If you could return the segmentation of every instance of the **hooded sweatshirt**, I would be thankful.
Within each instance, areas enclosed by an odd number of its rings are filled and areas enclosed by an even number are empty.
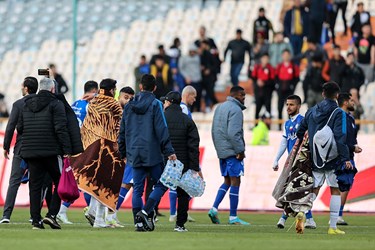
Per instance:
[[[21,157],[25,159],[32,158],[49,157],[66,154],[72,154],[72,150],[66,114],[64,104],[58,100],[56,96],[50,92],[42,89],[37,95],[29,96],[25,99],[25,104],[20,119],[18,130],[22,135],[21,153]]]
[[[300,128],[297,132],[297,136],[301,141],[306,131],[308,131],[309,139],[310,157],[312,157],[313,149],[313,138],[316,132],[321,129],[326,125],[329,118],[331,114],[338,106],[336,101],[329,99],[324,99],[323,101],[314,106],[308,110],[304,119],[301,124]],[[336,110],[328,124],[333,131],[334,137],[336,142],[339,155],[337,158],[327,163],[321,170],[330,170],[339,168],[344,162],[350,160],[349,150],[347,144],[346,146],[347,128],[346,113],[341,109]],[[319,170],[314,164],[313,169],[315,170]],[[321,157],[317,162],[321,161]]]
[[[125,105],[122,119],[121,121],[120,132],[118,140],[119,148],[122,158],[127,157],[127,164],[129,164],[133,167],[152,167],[162,163],[164,158],[175,153],[170,140],[166,121],[163,112],[163,106],[161,102],[155,98],[154,94],[147,91],[143,91],[136,95],[134,99]]]

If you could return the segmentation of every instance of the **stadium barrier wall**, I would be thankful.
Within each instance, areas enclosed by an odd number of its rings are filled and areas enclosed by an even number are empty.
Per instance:
[[[281,132],[275,131],[270,131],[270,146],[246,146],[245,173],[242,179],[240,191],[239,209],[244,210],[278,210],[275,206],[275,201],[271,195],[272,191],[280,173],[272,170],[272,166],[279,144],[281,136]],[[358,171],[353,187],[349,195],[347,204],[345,210],[356,212],[375,212],[375,166],[375,135],[365,135],[359,134],[358,139],[359,144],[363,149],[363,153],[355,155],[355,160]],[[222,181],[219,168],[219,162],[212,142],[210,129],[200,129],[201,143],[201,155],[200,160],[203,173],[206,183],[206,189],[204,195],[191,201],[191,208],[208,210],[211,207],[216,195],[218,187],[221,185]],[[11,161],[4,158],[2,153],[0,159],[0,205],[3,206],[6,195],[11,168]],[[328,211],[329,207],[329,188],[323,186],[319,195],[314,204],[313,210],[320,211]],[[16,205],[21,206],[25,206],[29,205],[29,196],[28,185],[21,184],[16,201]],[[168,192],[164,196],[160,204],[160,208],[169,208]],[[229,209],[229,195],[226,195],[219,209]],[[131,193],[130,191],[122,207],[131,208]],[[72,205],[79,207],[85,206],[83,196]],[[245,139],[248,145],[251,140],[251,131],[245,131]],[[280,168],[282,167],[286,157],[286,152],[280,162]],[[0,141],[3,141],[4,132],[0,132]]]

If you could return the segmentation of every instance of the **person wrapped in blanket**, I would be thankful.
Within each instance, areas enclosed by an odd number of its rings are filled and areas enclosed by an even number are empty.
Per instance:
[[[305,213],[311,210],[313,202],[313,187],[312,164],[310,156],[308,132],[304,134],[303,140],[298,139],[288,157],[283,170],[276,184],[272,194],[276,201],[276,207],[283,209],[285,215],[289,216],[296,217],[296,233],[302,234],[304,230],[304,213]]]
[[[341,194],[341,203],[337,225],[349,225],[343,218],[343,211],[347,198],[349,191],[352,187],[357,170],[355,166],[354,157],[354,153],[362,153],[362,148],[358,146],[357,137],[358,129],[355,123],[355,119],[351,113],[355,111],[355,103],[353,98],[351,94],[347,93],[340,93],[338,100],[339,107],[347,113],[346,118],[347,135],[346,139],[346,143],[349,149],[350,159],[354,169],[345,169],[344,165],[337,169],[335,173],[336,174],[339,187]]]
[[[300,113],[300,108],[302,103],[301,98],[297,95],[291,95],[286,98],[285,105],[290,119],[286,121],[284,125],[283,134],[278,153],[277,152],[276,158],[273,165],[273,170],[278,172],[279,165],[279,161],[282,156],[287,149],[289,155],[292,151],[297,139],[296,133],[304,117]],[[313,218],[311,211],[309,210],[306,214],[306,219],[305,228],[316,229],[316,224]],[[285,226],[286,221],[288,217],[284,212],[277,223],[277,227],[282,230]]]

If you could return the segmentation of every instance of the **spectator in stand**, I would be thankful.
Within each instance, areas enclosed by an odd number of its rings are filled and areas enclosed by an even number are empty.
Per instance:
[[[164,45],[160,44],[159,46],[158,44],[158,54],[153,55],[150,61],[150,65],[152,65],[156,64],[156,59],[160,57],[162,57],[165,63],[169,65],[171,61],[171,57],[167,55],[167,54],[164,48]]]
[[[316,104],[323,100],[323,98],[321,94],[322,92],[322,88],[324,81],[323,77],[322,76],[322,71],[323,63],[321,55],[314,55],[312,59],[312,67],[308,68],[304,81],[304,86],[305,84],[308,88],[307,103],[309,108],[313,107]]]
[[[258,18],[254,21],[253,30],[253,43],[255,44],[258,40],[258,35],[261,35],[267,42],[270,38],[270,32],[273,32],[273,28],[272,24],[265,16],[265,10],[262,6],[259,10],[258,14]]]
[[[350,93],[352,89],[357,89],[355,90],[359,91],[360,87],[364,84],[365,78],[363,71],[357,64],[355,61],[355,58],[353,53],[348,53],[346,59],[346,66],[343,75],[343,79],[341,91],[345,93]]]
[[[308,42],[308,49],[300,56],[298,56],[294,59],[299,60],[303,58],[307,59],[307,69],[311,68],[313,60],[311,59],[315,56],[318,56],[322,58],[323,58],[324,61],[327,60],[328,56],[326,51],[319,45],[313,42],[309,39]],[[308,91],[307,81],[303,81],[303,87],[304,99],[304,103],[308,102],[307,101],[307,97]]]
[[[215,105],[217,102],[214,91],[215,83],[216,72],[215,71],[215,58],[210,52],[209,42],[205,41],[204,40],[201,44],[201,53],[200,57],[201,61],[202,79],[202,86],[203,88],[206,92],[206,99],[205,97],[206,102],[205,104],[206,108],[206,112],[210,112],[210,105]],[[201,107],[198,107],[199,102],[198,98],[196,104],[199,112],[200,108]]]
[[[364,71],[365,77],[365,83],[367,84],[373,81],[374,79],[374,75],[375,53],[375,39],[373,35],[371,33],[371,26],[367,24],[362,27],[362,36],[357,39],[355,43],[355,47],[354,52],[355,53],[358,64],[362,69]]]
[[[333,0],[335,16],[334,17],[335,22],[334,23],[334,27],[335,25],[339,10],[341,10],[342,19],[344,26],[344,35],[347,35],[347,28],[346,11],[348,3],[348,0]],[[351,1],[354,2],[354,0]]]
[[[304,6],[301,5],[301,0],[294,0],[294,6],[290,10],[286,12],[284,20],[284,36],[289,38],[289,40],[293,49],[293,53],[298,56],[301,52],[303,43],[303,38],[308,36],[308,32],[309,28],[308,29],[309,19],[309,13],[305,11]],[[272,63],[272,56],[271,58],[271,65]]]
[[[270,59],[270,63],[273,67],[277,67],[283,60],[282,55],[285,50],[288,50],[292,58],[293,56],[293,51],[292,47],[290,43],[284,41],[284,37],[282,32],[276,32],[274,36],[274,42],[270,45],[269,50]]]
[[[185,56],[182,56],[179,63],[179,70],[182,75],[184,78],[187,86],[193,86],[196,91],[197,102],[196,106],[199,110],[200,104],[201,106],[202,86],[201,60],[197,50],[199,49],[194,45],[196,44],[192,44],[189,48],[189,54]]]
[[[8,111],[7,106],[4,100],[5,96],[4,95],[0,93],[0,117],[6,118],[10,116],[9,115]]]
[[[278,65],[276,69],[276,80],[277,84],[278,102],[278,118],[282,120],[282,113],[285,102],[288,96],[292,95],[297,84],[299,80],[299,67],[291,62],[291,55],[290,51],[286,49],[282,53],[282,60],[283,62]],[[280,131],[282,125],[280,123]]]
[[[180,46],[181,48],[181,42],[179,38],[177,36],[173,41],[173,43],[170,48],[167,52],[167,55],[171,57],[171,63],[176,63],[174,64],[178,65],[178,62],[181,55],[181,51]]]
[[[210,53],[214,56],[215,70],[214,72],[215,76],[214,80],[216,83],[217,78],[217,74],[219,74],[221,70],[221,61],[219,57],[219,51],[216,45],[214,40],[206,35],[206,28],[203,26],[201,26],[199,30],[199,39],[198,39],[194,42],[197,47],[200,48],[203,41],[207,41],[210,49]]]
[[[51,70],[53,77],[53,78],[57,83],[56,89],[56,93],[60,93],[64,94],[68,92],[69,90],[67,84],[61,74],[57,73],[55,64],[51,64],[53,63],[49,64],[49,69]]]
[[[352,53],[348,53],[347,56],[346,60],[346,64],[347,64],[345,69],[343,78],[343,82],[341,90],[344,93],[349,93],[351,94],[354,101],[356,107],[355,111],[353,115],[356,119],[360,119],[361,114],[365,113],[364,112],[363,108],[359,100],[360,100],[359,92],[360,88],[364,83],[365,81],[365,77],[362,69],[356,64],[354,54]],[[360,128],[359,124],[358,126],[358,130]]]
[[[341,88],[342,87],[344,71],[345,71],[346,65],[345,59],[341,56],[341,51],[339,46],[338,45],[334,45],[333,54],[332,58],[328,61],[325,61],[322,73],[322,76],[325,82],[332,81],[337,83],[340,87]]]
[[[261,58],[261,64],[256,64],[252,73],[252,76],[254,84],[254,92],[255,96],[256,108],[255,119],[259,119],[259,113],[264,105],[268,113],[271,113],[271,105],[272,95],[275,85],[275,73],[273,67],[269,63],[269,54],[263,54]]]
[[[175,38],[172,45],[168,51],[167,50],[167,55],[171,57],[170,68],[171,68],[173,80],[175,84],[175,90],[181,92],[182,90],[185,86],[185,82],[178,67],[179,63],[179,60],[181,56],[181,48],[180,50],[181,43],[179,38]]]
[[[357,5],[357,10],[353,17],[351,21],[351,30],[354,41],[359,37],[362,37],[362,28],[366,25],[372,26],[371,25],[371,17],[370,13],[364,10],[364,4],[363,2],[359,2]]]
[[[253,50],[252,52],[255,64],[259,64],[260,63],[260,59],[266,52],[268,55],[269,49],[269,44],[260,33],[257,36],[257,41],[255,45],[254,47],[253,45]]]
[[[328,55],[327,53],[321,45],[312,41],[309,38],[307,42],[308,43],[308,47],[306,51],[300,56],[297,56],[297,59],[307,59],[307,68],[313,67],[312,66],[312,58],[316,55],[318,55],[323,58],[324,61],[328,59]]]
[[[308,6],[310,11],[309,12],[309,38],[312,42],[316,43],[320,43],[321,38],[323,23],[325,21],[326,17],[326,0],[307,0],[306,2],[306,6]]]
[[[336,11],[337,6],[334,4],[334,0],[326,0],[326,20],[325,20],[331,33],[332,44],[335,45],[335,33],[334,28],[335,28],[337,13],[337,9]],[[324,44],[325,42],[321,39],[321,43]],[[323,33],[325,32],[323,29]],[[327,36],[327,40],[329,39]]]
[[[224,53],[224,61],[229,50],[231,51],[231,67],[230,71],[231,81],[233,85],[233,86],[237,86],[239,82],[238,78],[244,63],[245,54],[246,52],[250,55],[249,56],[251,62],[251,47],[250,43],[242,38],[242,30],[237,28],[236,33],[236,37],[235,39],[230,41]]]
[[[155,95],[157,99],[160,99],[160,97],[164,96],[173,89],[173,78],[171,70],[169,65],[164,61],[164,57],[160,55],[156,55],[154,59],[155,59],[155,64],[152,64],[150,68],[151,70],[151,75],[153,75],[156,79],[156,84],[157,88],[154,92]]]
[[[145,54],[140,57],[140,62],[138,66],[134,69],[134,73],[136,81],[136,92],[139,92],[139,88],[138,83],[140,82],[142,75],[151,73],[150,72],[150,64],[147,62]]]

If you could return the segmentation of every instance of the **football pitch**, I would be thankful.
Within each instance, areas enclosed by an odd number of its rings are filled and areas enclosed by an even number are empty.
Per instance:
[[[319,228],[313,230],[305,229],[304,235],[297,235],[293,226],[288,233],[288,228],[292,225],[293,219],[287,220],[286,229],[277,229],[275,225],[279,217],[279,213],[256,213],[240,212],[241,219],[249,221],[251,226],[231,226],[227,224],[228,212],[219,213],[222,224],[216,226],[210,222],[206,212],[190,212],[191,216],[195,218],[196,222],[186,223],[186,227],[190,232],[180,233],[173,231],[174,223],[168,222],[168,211],[161,211],[167,216],[160,217],[154,232],[135,232],[130,210],[126,210],[119,213],[119,220],[124,224],[126,228],[106,229],[95,229],[90,227],[83,215],[83,209],[71,209],[68,213],[69,219],[75,224],[71,225],[62,225],[63,230],[51,230],[47,224],[45,230],[33,230],[28,222],[29,214],[28,208],[18,208],[13,212],[12,224],[0,224],[0,249],[39,249],[50,249],[54,250],[61,249],[71,250],[78,249],[101,249],[105,250],[116,249],[140,249],[144,250],[161,249],[191,249],[195,250],[204,249],[210,249],[214,250],[223,249],[229,250],[234,249],[299,249],[303,250],[310,249],[328,250],[341,249],[375,249],[375,215],[346,214],[345,218],[350,226],[343,226],[339,228],[345,231],[347,235],[327,235],[329,214],[316,214],[315,219]]]

